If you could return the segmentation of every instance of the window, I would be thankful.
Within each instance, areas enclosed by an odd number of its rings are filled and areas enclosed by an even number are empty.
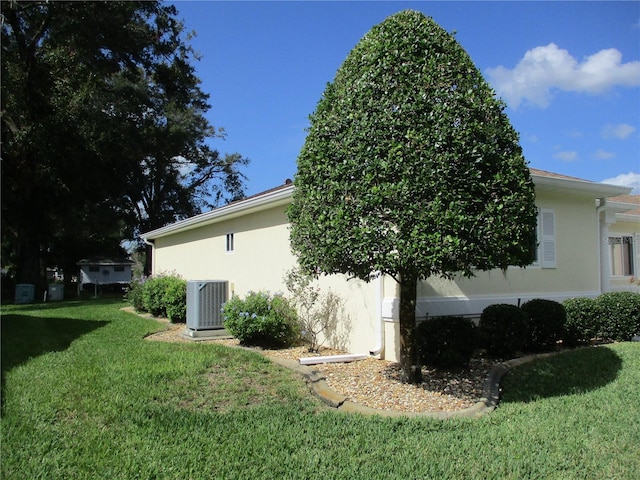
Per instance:
[[[124,272],[125,270],[124,266],[114,266],[114,272]]]
[[[233,233],[229,233],[227,234],[226,235],[226,252],[230,253],[234,251],[234,235]]]
[[[538,214],[537,239],[538,245],[536,252],[536,258],[533,265],[543,268],[556,268],[556,252],[555,229],[555,212],[551,209],[539,209]]]
[[[553,210],[547,209],[541,209],[539,217],[540,231],[540,235],[539,239],[540,243],[540,264],[542,268],[556,268],[556,252],[555,229],[555,214]]]
[[[610,255],[611,276],[633,276],[634,268],[633,260],[634,256],[633,237],[629,236],[613,236],[608,239]]]

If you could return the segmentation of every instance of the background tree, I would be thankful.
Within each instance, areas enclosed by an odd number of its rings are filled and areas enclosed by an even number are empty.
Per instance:
[[[248,161],[237,154],[222,156],[206,144],[217,133],[204,117],[209,107],[191,62],[195,58],[173,6],[155,2],[1,2],[2,23],[2,228],[3,264],[14,263],[18,282],[41,284],[45,256],[59,258],[66,265],[74,265],[84,251],[99,249],[104,254],[121,251],[119,244],[123,238],[133,239],[146,226],[158,226],[192,214],[228,191],[231,199],[242,195],[243,176],[238,169]]]
[[[516,134],[504,113],[504,108],[462,47],[431,19],[418,12],[404,11],[392,16],[370,30],[353,49],[339,69],[333,82],[328,84],[311,118],[309,133],[298,160],[293,201],[289,211],[292,247],[306,271],[329,274],[342,273],[368,281],[376,272],[393,277],[400,285],[400,360],[405,381],[420,382],[421,376],[415,345],[415,307],[418,281],[433,276],[474,275],[474,271],[530,265],[535,257],[536,212],[533,186]]]

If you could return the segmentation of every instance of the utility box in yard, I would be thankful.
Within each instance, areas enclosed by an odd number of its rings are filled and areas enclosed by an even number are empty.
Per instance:
[[[17,284],[15,288],[15,304],[26,304],[34,302],[35,292],[35,284]]]
[[[58,301],[63,300],[64,296],[64,285],[55,283],[53,284],[49,284],[48,289],[48,300],[53,301]]]

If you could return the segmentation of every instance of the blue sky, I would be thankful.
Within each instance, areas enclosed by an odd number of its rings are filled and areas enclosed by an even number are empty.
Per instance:
[[[198,33],[190,42],[203,58],[195,64],[203,91],[210,94],[209,122],[226,130],[226,139],[211,142],[222,153],[238,152],[252,161],[246,169],[248,196],[279,185],[295,174],[297,156],[304,142],[309,119],[325,87],[362,35],[393,13],[409,8],[425,13],[448,31],[457,31],[456,37],[494,89],[508,104],[506,112],[519,135],[526,159],[532,167],[581,178],[631,186],[640,194],[640,2],[273,2],[177,1],[178,17],[185,23],[185,30]]]

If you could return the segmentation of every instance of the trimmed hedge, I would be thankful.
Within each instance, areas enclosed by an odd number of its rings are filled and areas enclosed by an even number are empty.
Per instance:
[[[282,295],[272,295],[267,292],[250,292],[244,300],[235,295],[221,308],[224,317],[223,326],[244,345],[249,345],[265,347],[283,347],[291,345],[299,340],[300,334],[297,312]]]
[[[171,277],[167,277],[166,287],[163,299],[168,320],[173,323],[186,323],[186,293],[187,285],[186,281],[178,277],[173,276]]]
[[[478,345],[476,327],[470,319],[459,317],[449,317],[441,316],[429,318],[419,324],[416,328],[418,347],[421,363],[425,365],[448,367],[457,367],[468,365],[470,360]]]
[[[597,299],[599,311],[601,330],[599,336],[615,341],[629,341],[635,335],[640,333],[640,294],[636,293],[619,291],[621,292],[609,292],[601,294]]]
[[[157,317],[167,317],[172,323],[182,323],[186,321],[186,281],[177,275],[170,275],[162,274],[157,276],[139,279],[134,279],[130,284],[125,298],[130,302],[136,311],[141,312],[148,312]]]
[[[144,307],[148,312],[157,317],[166,317],[166,307],[164,303],[164,297],[166,289],[168,286],[168,277],[162,275],[148,278],[144,285],[142,294]]]
[[[480,345],[485,348],[490,355],[497,356],[512,356],[517,352],[523,349],[526,339],[526,335],[527,329],[525,316],[521,309],[514,305],[506,304],[497,304],[489,306],[483,310],[479,323],[479,332]]]
[[[564,307],[559,303],[555,301],[543,299],[533,299],[521,305],[521,309],[526,316],[527,332],[527,336],[526,347],[533,350],[546,350],[554,348],[559,340],[563,340],[566,320],[566,313]]]
[[[586,343],[598,336],[601,330],[599,306],[596,299],[587,297],[579,297],[565,300],[563,304],[566,314],[564,341],[567,346],[575,346]]]
[[[640,293],[626,292],[606,292],[595,298],[575,298],[566,300],[563,305],[567,313],[566,331],[565,337],[569,345],[576,345],[597,338],[607,341],[629,341],[635,335],[640,334]]]

